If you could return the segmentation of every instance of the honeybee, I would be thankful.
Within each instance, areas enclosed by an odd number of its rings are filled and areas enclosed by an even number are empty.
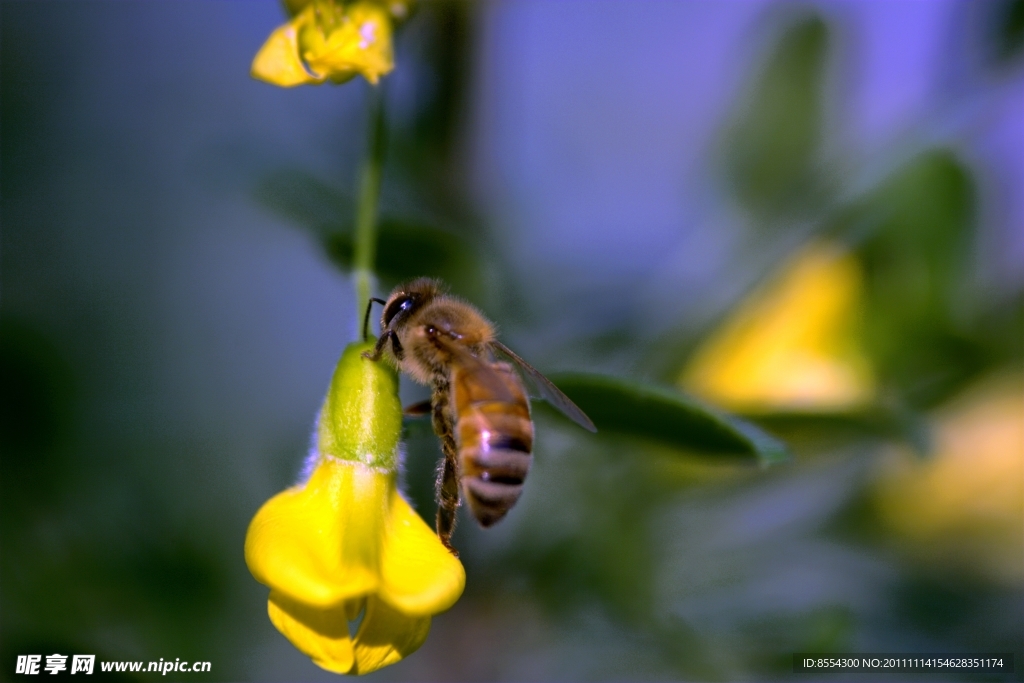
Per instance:
[[[439,438],[444,458],[438,469],[436,530],[441,542],[454,553],[450,541],[455,525],[455,514],[460,502],[460,488],[476,521],[485,529],[500,521],[517,502],[531,464],[534,431],[524,377],[533,385],[534,391],[586,430],[597,432],[591,420],[548,379],[495,338],[494,327],[475,307],[443,292],[441,282],[423,277],[394,289],[386,300],[373,298],[368,302],[363,328],[365,339],[372,303],[384,304],[380,324],[381,332],[373,351],[363,355],[376,362],[386,353],[400,369],[416,381],[432,388],[429,407],[424,402],[405,411],[412,414],[430,412],[434,430]]]

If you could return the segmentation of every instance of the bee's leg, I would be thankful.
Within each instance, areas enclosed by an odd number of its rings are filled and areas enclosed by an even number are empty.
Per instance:
[[[444,546],[458,557],[458,553],[452,546],[450,540],[456,526],[456,514],[459,503],[459,480],[457,472],[457,465],[453,458],[446,455],[439,467],[437,486],[438,509],[436,520],[436,527],[438,536]]]
[[[374,297],[371,297],[368,301],[363,320],[362,332],[364,341],[369,340],[369,322],[373,302],[379,303],[385,306],[386,301],[382,299]]]
[[[403,407],[403,415],[407,417],[423,417],[431,414],[432,407],[430,399]]]
[[[438,506],[436,521],[437,534],[444,546],[457,556],[457,552],[451,545],[450,540],[456,526],[456,512],[459,505],[459,482],[457,446],[454,435],[454,425],[448,414],[449,395],[447,378],[437,378],[434,383],[432,401],[432,419],[434,430],[440,440],[444,458],[438,468],[438,475],[436,485],[436,495]]]
[[[390,332],[391,341],[392,345],[392,350],[393,354],[398,361],[403,360],[404,355],[404,351],[399,341],[397,334],[393,332]]]
[[[372,352],[365,352],[361,355],[367,359],[375,361],[379,360],[383,352],[383,350],[389,339],[394,338],[395,342],[393,343],[397,344],[397,336],[394,332],[387,330],[381,334],[376,343]],[[398,346],[399,350],[402,347]]]

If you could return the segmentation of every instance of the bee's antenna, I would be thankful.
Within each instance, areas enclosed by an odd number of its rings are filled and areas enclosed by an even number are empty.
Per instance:
[[[385,300],[375,297],[371,297],[368,302],[364,316],[362,331],[363,340],[367,342],[369,338],[368,335],[369,321],[372,304],[375,302],[379,303],[383,305],[387,303]]]

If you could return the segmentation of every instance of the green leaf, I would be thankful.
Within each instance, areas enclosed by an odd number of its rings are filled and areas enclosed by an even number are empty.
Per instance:
[[[934,406],[983,365],[983,355],[958,309],[971,302],[967,277],[973,237],[974,185],[970,171],[949,150],[931,150],[916,157],[881,183],[858,207],[856,213],[874,217],[871,233],[857,248],[864,265],[866,290],[865,343],[885,384],[897,388],[913,407]]]
[[[419,276],[437,277],[443,280],[457,292],[467,291],[476,283],[477,273],[475,251],[469,241],[446,231],[413,221],[389,218],[382,218],[379,227],[375,271],[386,288]],[[347,271],[352,265],[352,244],[351,231],[335,231],[324,237],[324,245],[330,259],[339,267]]]
[[[885,288],[884,296],[898,296],[893,306],[916,315],[936,313],[943,316],[960,286],[970,254],[974,205],[974,184],[970,171],[951,150],[933,149],[919,155],[884,180],[862,205],[862,210],[879,217],[881,222],[860,249],[874,289]]]
[[[419,183],[427,186],[450,185],[452,181],[452,154],[458,151],[458,143],[465,129],[465,117],[475,54],[474,16],[478,8],[467,2],[430,2],[422,4],[417,17],[417,53],[413,58],[417,65],[415,78],[410,84],[415,94],[405,103],[403,120],[394,125],[395,153],[392,159],[413,171]]]
[[[752,424],[710,407],[671,388],[644,384],[633,381],[597,375],[572,373],[557,375],[552,378],[556,385],[592,419],[600,433],[618,433],[657,441],[679,449],[717,455],[727,455],[756,458],[761,464],[771,464],[789,459],[790,453],[784,444]]]
[[[1002,64],[1020,57],[1024,50],[1024,0],[1001,0],[1003,1],[991,4],[992,12],[992,23],[990,40],[993,45],[993,57],[997,63]]]
[[[763,218],[789,213],[820,194],[821,174],[817,172],[817,157],[823,125],[824,85],[829,46],[829,29],[819,16],[810,16],[789,27],[766,60],[764,69],[741,102],[740,109],[726,133],[724,156],[726,176],[738,200],[750,211]]]
[[[416,277],[427,276],[441,278],[457,292],[471,293],[479,282],[478,259],[473,241],[414,219],[381,216],[379,225],[375,270],[385,288]],[[279,216],[306,230],[320,240],[330,260],[339,268],[346,271],[352,268],[353,248],[353,206],[347,197],[327,183],[306,172],[298,170],[280,170],[267,175],[260,182],[255,193],[259,202]]]

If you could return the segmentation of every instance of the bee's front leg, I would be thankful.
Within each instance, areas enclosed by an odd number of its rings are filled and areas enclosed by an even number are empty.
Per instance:
[[[396,334],[392,331],[388,330],[381,334],[375,344],[372,352],[363,352],[363,357],[373,361],[379,360],[389,339],[393,339],[393,345],[397,350],[396,355],[400,360],[401,351],[401,347],[398,342]]]

